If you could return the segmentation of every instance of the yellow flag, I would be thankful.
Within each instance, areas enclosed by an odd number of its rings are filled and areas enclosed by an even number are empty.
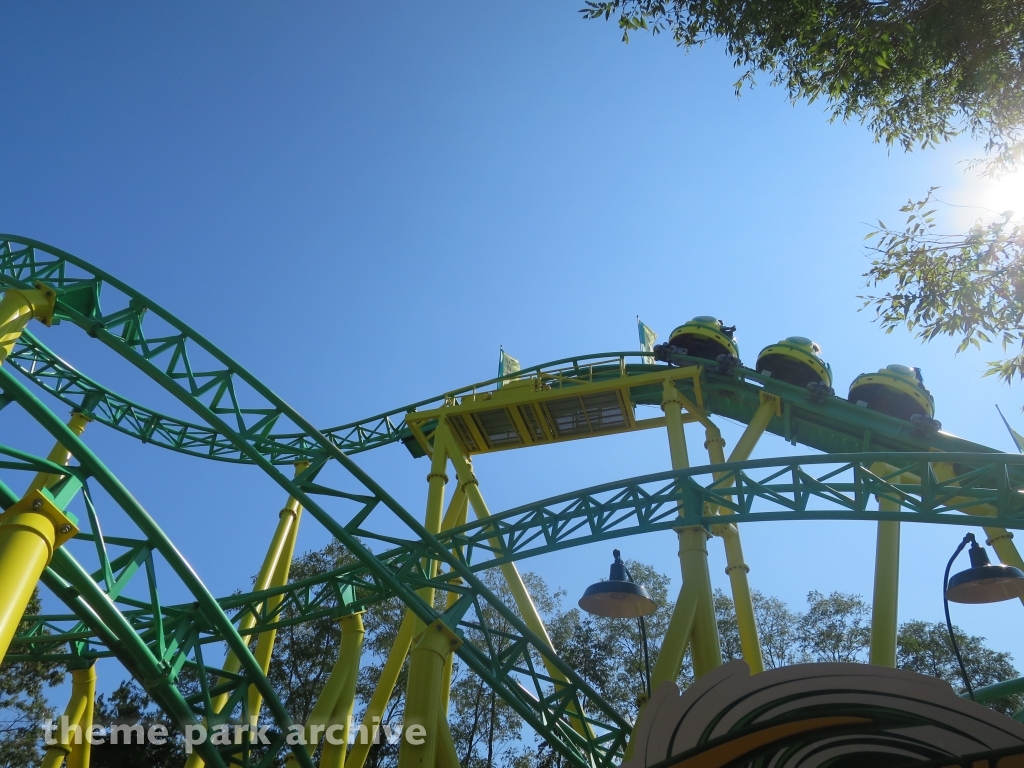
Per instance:
[[[654,344],[657,339],[657,334],[637,317],[638,328],[640,343],[640,349],[644,352],[652,352]],[[644,356],[642,360],[644,364],[655,364],[654,356]]]
[[[505,377],[519,372],[521,368],[519,360],[512,357],[500,349],[499,357],[498,378]],[[499,389],[502,387],[503,382],[499,381],[497,385]]]

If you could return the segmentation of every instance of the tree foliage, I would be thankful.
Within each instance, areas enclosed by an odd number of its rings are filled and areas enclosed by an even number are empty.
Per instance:
[[[168,737],[163,745],[144,739],[142,743],[130,738],[126,744],[121,737],[118,744],[113,744],[109,735],[105,737],[104,743],[93,745],[91,749],[90,762],[91,768],[137,768],[142,765],[148,768],[182,768],[186,759],[183,737],[178,729],[157,707],[141,686],[134,680],[123,681],[111,694],[98,696],[94,713],[94,724],[108,728],[115,723],[132,725],[138,724],[148,731],[150,726],[158,723],[166,726]]]
[[[47,702],[46,689],[60,683],[64,676],[62,668],[58,665],[35,662],[4,662],[0,667],[0,768],[19,768],[38,765],[42,758],[41,743],[41,722],[54,716],[54,712]],[[25,612],[32,615],[42,612],[38,592],[34,592]]]
[[[736,85],[737,92],[760,72],[787,90],[791,100],[824,101],[832,120],[858,120],[867,124],[878,140],[906,148],[934,145],[964,131],[984,139],[997,167],[1009,167],[1024,153],[1021,130],[1024,119],[1024,15],[1016,0],[721,0],[587,0],[581,14],[590,19],[616,17],[625,41],[631,32],[641,29],[671,34],[678,45],[688,48],[718,39],[743,73]]]
[[[635,621],[599,618],[563,604],[566,592],[550,588],[538,575],[527,573],[522,576],[546,624],[557,653],[628,719],[637,715],[637,697],[645,688],[640,632]],[[862,597],[854,594],[809,592],[805,611],[792,610],[784,601],[753,591],[752,596],[766,668],[771,669],[801,662],[867,662],[870,631],[870,608]],[[453,666],[449,721],[460,764],[469,768],[562,768],[566,761],[544,741],[532,741],[516,712],[456,657]],[[341,638],[337,622],[327,618],[280,629],[269,678],[296,722],[305,722],[337,657]],[[910,620],[899,627],[897,666],[946,680],[960,693],[964,688],[944,624]],[[372,607],[364,616],[366,631],[357,694],[356,717],[360,719],[396,637],[405,609],[399,602],[387,602]],[[159,768],[181,765],[184,757],[181,736],[170,723],[171,737],[166,745],[106,745],[93,747],[92,765],[98,768],[144,765]],[[112,694],[97,699],[96,724],[165,722],[141,687],[133,681],[124,681]],[[969,635],[954,627],[972,684],[977,687],[1018,676],[1009,655],[987,647],[983,638]],[[674,605],[670,597],[671,578],[637,561],[626,561],[632,576],[647,587],[658,608],[647,621],[652,663],[661,648]],[[300,579],[351,562],[351,555],[337,543],[295,559],[291,578]],[[734,604],[720,589],[713,596],[725,660],[742,658]],[[25,743],[7,733],[0,735],[0,768],[25,768],[39,764],[39,752],[13,753]],[[499,615],[485,616],[492,633],[488,639],[470,625],[465,631],[465,642],[503,644],[503,633],[511,629]],[[383,740],[368,753],[367,768],[392,768],[397,765],[398,745]],[[407,676],[407,665],[388,703],[383,720],[393,724],[401,721]],[[514,611],[516,605],[498,568],[480,574],[489,588]],[[1014,696],[989,705],[1009,715],[1024,707],[1024,696]],[[26,725],[30,749],[39,750],[39,721],[53,715],[48,711]],[[678,681],[685,689],[693,680],[688,654]],[[26,691],[57,674],[51,669],[49,678],[19,678]],[[187,690],[195,689],[195,679],[184,680]]]
[[[937,230],[934,188],[922,200],[909,202],[899,210],[908,215],[903,229],[890,229],[881,222],[868,236],[874,256],[870,270],[864,275],[870,287],[884,286],[884,294],[864,296],[866,306],[874,307],[877,319],[887,333],[904,325],[925,342],[943,334],[959,340],[958,351],[987,342],[999,342],[1004,351],[1013,348],[1013,353],[1005,359],[989,362],[986,375],[996,375],[1007,382],[1024,376],[1024,225],[1008,212],[993,221],[976,223],[966,234],[945,235]]]

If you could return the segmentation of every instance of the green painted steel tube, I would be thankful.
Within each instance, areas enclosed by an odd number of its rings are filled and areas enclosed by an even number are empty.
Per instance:
[[[242,666],[260,688],[278,722],[286,727],[291,725],[291,719],[260,669],[243,639],[239,636],[231,622],[188,564],[146,511],[81,440],[30,392],[7,371],[0,366],[0,389],[30,415],[74,456],[80,464],[127,514],[160,553],[197,600],[205,616],[223,636],[231,650],[242,659]],[[139,679],[158,701],[168,706],[167,712],[184,724],[196,721],[193,713],[169,679],[166,671],[116,607],[74,560],[57,548],[52,561],[57,571],[71,582],[124,644],[135,660]],[[221,767],[224,762],[209,743],[200,746],[206,761]],[[314,768],[303,751],[299,762],[304,768]]]

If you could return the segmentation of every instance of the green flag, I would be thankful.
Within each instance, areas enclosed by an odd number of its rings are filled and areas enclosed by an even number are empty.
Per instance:
[[[1024,436],[1012,429],[1003,415],[998,405],[996,407],[1016,446],[1021,453],[1024,453]]]
[[[654,344],[657,339],[657,335],[652,329],[647,326],[637,317],[638,328],[640,343],[640,349],[644,352],[652,352]],[[641,359],[646,364],[654,364],[655,360],[652,356],[646,356]]]
[[[499,356],[498,378],[517,373],[520,371],[520,363],[518,359],[512,357],[503,351],[500,347]],[[499,381],[497,385],[499,389],[503,386],[503,382]]]

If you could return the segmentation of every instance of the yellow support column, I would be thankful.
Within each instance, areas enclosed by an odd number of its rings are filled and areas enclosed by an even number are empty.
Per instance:
[[[436,743],[436,768],[459,768],[459,763],[448,721],[451,685],[453,670],[454,654],[449,654],[444,661],[437,719],[438,737]],[[448,530],[465,524],[468,510],[468,500],[463,490],[459,487],[454,494],[442,525],[442,530]],[[452,608],[457,601],[458,594],[452,591],[447,594],[446,608]]]
[[[446,472],[448,461],[448,429],[444,420],[440,420],[434,433],[434,442],[431,458],[431,469],[427,477],[428,485],[427,502],[423,526],[431,533],[435,535],[441,531],[444,509],[445,489],[448,479]],[[425,588],[417,591],[428,605],[433,605],[435,589]],[[436,575],[440,564],[436,561],[431,561],[426,569],[432,577]]]
[[[301,513],[301,507],[295,503],[293,511],[287,509],[281,513],[292,512],[293,518],[284,545],[281,549],[271,582],[271,586],[281,586],[288,582],[296,544],[299,518]],[[261,632],[253,655],[265,675],[269,670],[276,638],[276,628]],[[250,728],[256,729],[263,700],[262,696],[254,685],[249,687],[247,708],[248,708]],[[267,599],[267,612],[276,611],[283,599],[280,595]]]
[[[412,612],[407,610],[362,719],[361,733],[367,734],[367,741],[357,738],[347,758],[348,768],[363,768],[382,716],[391,697],[411,647],[415,634],[423,629],[423,624]],[[442,423],[435,432],[431,471],[428,477],[428,501],[426,518],[430,520],[438,504],[443,506],[443,491],[447,478],[445,471],[447,467],[446,428],[442,431]],[[460,488],[453,495],[447,511],[440,525],[440,531],[465,523],[467,499],[464,492]]]
[[[55,736],[59,739],[57,744],[47,746],[42,763],[42,768],[59,768],[67,757],[67,768],[89,768],[90,756],[90,746],[87,736],[92,725],[96,678],[94,665],[72,671],[72,689],[70,698],[62,719],[66,718],[67,726],[66,730],[61,728],[59,723]]]
[[[896,521],[879,521],[877,526],[876,550],[869,663],[895,668],[896,664],[897,638],[898,588],[900,544],[900,523]],[[899,505],[882,499],[880,506],[881,511],[899,511]]]
[[[342,618],[342,639],[339,654],[339,664],[343,664],[346,671],[343,681],[338,690],[333,708],[326,724],[328,731],[342,725],[342,744],[333,744],[326,739],[320,762],[320,768],[344,768],[350,731],[350,725],[354,709],[356,689],[364,632],[363,622],[359,613]]]
[[[356,738],[347,760],[349,768],[363,768],[373,742],[382,716],[390,699],[409,652],[418,620],[413,612],[407,611],[404,617],[363,717],[360,734],[365,734],[365,740],[360,736]]]
[[[983,527],[987,537],[986,543],[994,549],[1002,564],[1009,565],[1024,570],[1024,561],[1013,542],[1013,533],[1001,528]],[[957,475],[954,467],[947,463],[936,463],[932,465],[936,478],[941,482],[946,482]],[[973,504],[964,511],[971,514],[981,517],[998,515],[998,510],[991,504]],[[971,504],[972,500],[966,497],[959,497],[949,500],[948,504]],[[1021,602],[1024,603],[1024,597],[1020,597]]]
[[[712,531],[723,539],[727,561],[726,573],[729,577],[737,620],[737,625],[742,654],[753,675],[764,670],[763,657],[747,575],[749,570],[744,558],[738,528],[732,524],[712,526]],[[774,416],[781,415],[781,402],[777,396],[761,393],[761,402],[729,457],[729,463],[747,460]],[[720,463],[724,454],[724,442],[716,429],[708,435],[709,456],[712,463]]]
[[[511,594],[527,627],[550,649],[554,651],[553,645],[542,619],[514,563],[509,562],[499,566]],[[449,440],[449,455],[458,475],[460,487],[465,493],[478,519],[483,520],[490,518],[490,513],[479,489],[479,483],[473,471],[472,465],[459,446]],[[575,709],[574,705],[570,705],[571,720],[574,730],[582,734],[590,734],[590,727]],[[544,662],[549,675],[555,680],[566,683],[568,678],[545,656]],[[498,539],[492,538],[489,543],[497,549],[502,545]]]
[[[34,478],[28,487],[26,492],[39,489],[51,487],[63,476],[40,472]],[[67,426],[77,436],[81,436],[91,419],[88,415],[78,412],[73,412]],[[69,463],[71,456],[70,452],[58,441],[48,455],[47,460],[60,465],[65,466]]]
[[[6,360],[24,329],[30,320],[35,318],[47,326],[51,325],[55,304],[55,293],[53,289],[37,282],[34,289],[26,289],[8,288],[0,302],[0,364]]]
[[[695,676],[700,677],[721,664],[721,649],[714,609],[713,596],[707,559],[707,532],[700,526],[677,529],[680,545],[679,554],[684,586],[691,583],[696,593],[695,615],[689,633]],[[682,411],[685,400],[671,379],[664,381],[662,409],[665,414],[670,451],[674,470],[688,468],[688,457],[683,426]],[[684,602],[682,590],[676,609],[682,604],[682,610],[688,611],[689,596]],[[677,624],[684,627],[686,623],[680,620]],[[677,669],[672,679],[679,674]]]
[[[0,661],[5,655],[40,576],[52,556],[54,548],[63,544],[77,533],[76,523],[37,491],[55,484],[59,476],[41,472],[37,474],[29,486],[23,499],[0,515]],[[48,455],[48,460],[65,466],[70,458],[69,452],[58,441]],[[81,435],[89,421],[88,417],[78,413],[73,413],[68,426],[77,435]],[[17,291],[9,291],[0,305],[1,310],[9,296],[21,296]]]
[[[72,696],[77,688],[80,692],[80,696],[86,701],[85,711],[80,722],[83,735],[82,744],[73,746],[67,761],[67,768],[90,768],[91,746],[87,738],[93,725],[95,698],[96,678],[95,665],[91,664],[83,669],[76,669],[72,671]]]
[[[58,477],[45,473],[38,473],[23,498],[0,515],[0,661],[5,656],[40,576],[52,557],[53,551],[77,534],[76,522],[53,504],[40,490],[54,483]],[[58,442],[47,457],[56,463],[67,464],[69,452]],[[89,419],[81,414],[74,413],[68,426],[80,436]]]
[[[334,715],[350,684],[357,680],[364,630],[360,613],[341,618],[341,641],[338,657],[333,668],[316,701],[312,711],[304,726],[307,754],[313,754],[328,724],[334,722]],[[286,765],[290,768],[298,765],[294,755],[289,754]],[[316,740],[312,739],[313,727],[317,727],[318,734]]]
[[[432,768],[436,765],[438,732],[439,696],[445,659],[461,644],[461,639],[439,620],[428,626],[420,637],[410,656],[409,680],[403,719],[403,737],[399,754],[399,768]]]
[[[895,668],[896,664],[898,621],[898,596],[901,524],[897,521],[879,521],[877,525],[876,548],[869,660],[871,664]],[[879,498],[879,510],[883,512],[899,512],[900,504],[888,498]],[[880,476],[892,472],[893,468],[883,465],[874,465],[871,470]]]
[[[256,592],[283,585],[287,580],[295,544],[302,508],[296,499],[290,497],[279,514],[279,520],[254,585]],[[234,653],[229,651],[223,666],[224,672],[237,673],[241,667],[240,661]],[[256,616],[249,612],[239,623],[238,632],[244,636],[255,626]],[[226,692],[213,698],[211,702],[213,711],[218,714],[230,698]],[[185,768],[202,768],[206,762],[194,751],[186,760]],[[249,706],[256,705],[256,718],[263,698],[249,690]],[[295,477],[309,467],[309,462],[301,461],[295,464]],[[269,658],[273,640],[268,647],[265,642],[263,653],[267,665],[264,674],[269,668]],[[285,559],[288,564],[281,570],[281,564]],[[250,725],[254,722],[250,715]]]

